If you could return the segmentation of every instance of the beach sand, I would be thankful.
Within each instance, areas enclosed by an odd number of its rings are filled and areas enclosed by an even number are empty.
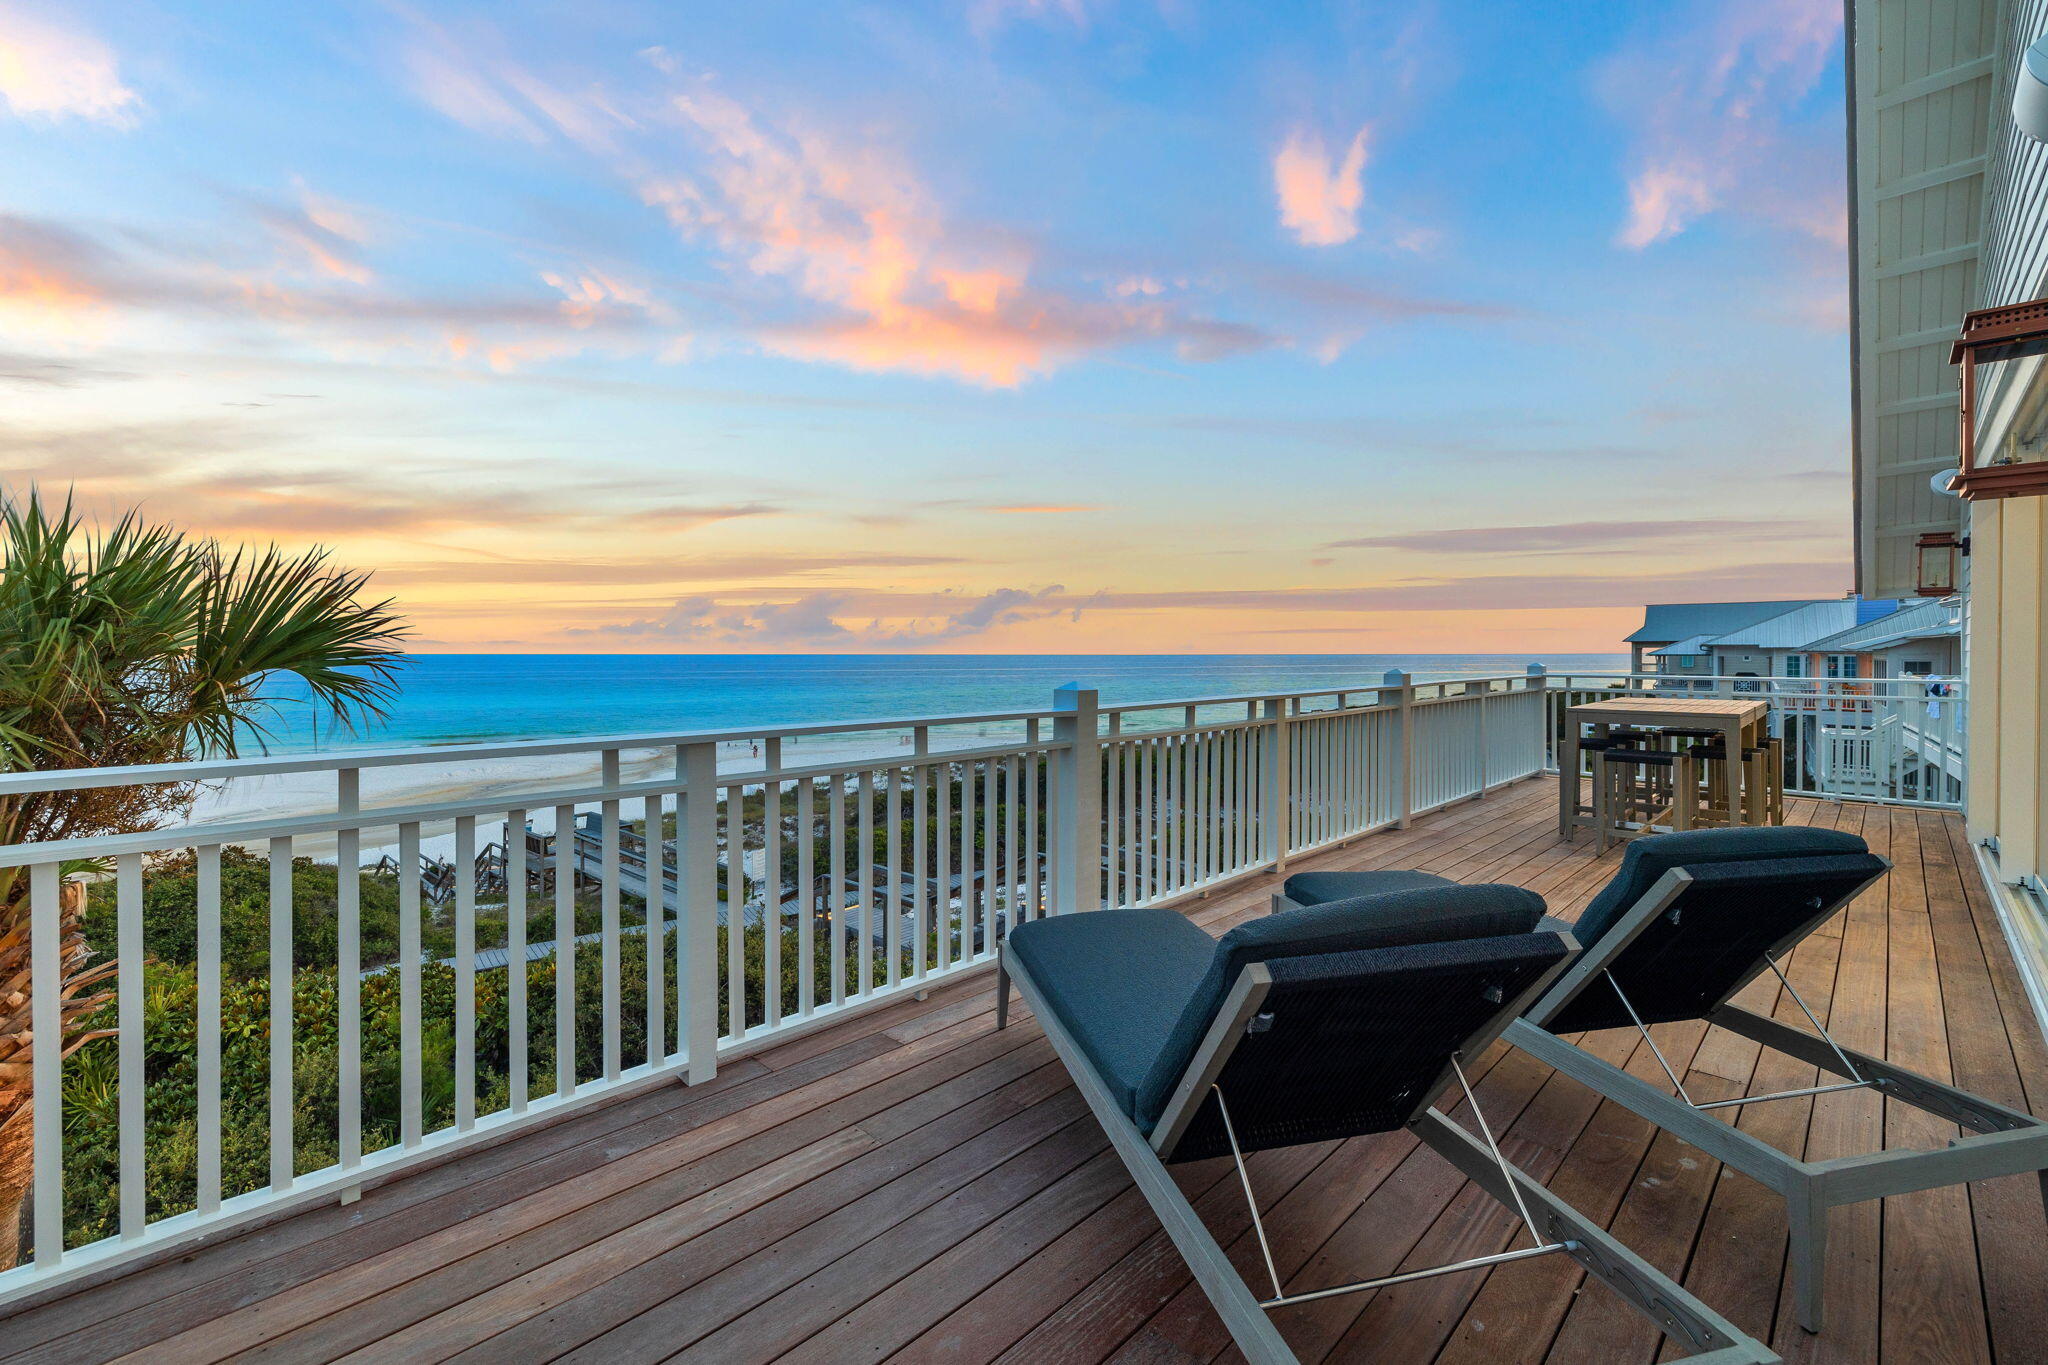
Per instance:
[[[379,810],[449,802],[504,801],[504,809],[525,808],[535,831],[550,834],[556,825],[552,794],[597,787],[600,780],[600,754],[594,751],[503,760],[455,760],[361,770],[360,804],[369,822]],[[206,825],[329,813],[337,809],[337,780],[333,769],[244,778],[204,786],[187,823]],[[909,760],[908,742],[892,734],[812,737],[784,744],[783,768],[845,762],[851,768]],[[628,783],[656,780],[673,772],[673,749],[621,750],[621,778]],[[763,761],[758,750],[743,740],[719,746],[719,769],[722,775],[757,770]],[[449,857],[453,850],[452,820],[422,825],[422,851],[432,857]],[[365,824],[363,847],[367,861],[397,848],[396,827]],[[298,835],[293,850],[296,856],[331,859],[337,846],[333,833]],[[504,816],[479,815],[479,844],[503,837]],[[981,747],[999,741],[997,736],[949,735],[950,747]],[[346,764],[345,750],[330,756],[337,765]]]

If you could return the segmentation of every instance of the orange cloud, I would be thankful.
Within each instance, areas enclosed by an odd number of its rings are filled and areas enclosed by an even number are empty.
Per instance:
[[[1353,136],[1340,162],[1334,165],[1320,134],[1301,128],[1293,130],[1273,159],[1273,172],[1282,222],[1304,245],[1323,246],[1343,243],[1358,235],[1358,214],[1363,202],[1363,172],[1366,165],[1370,128],[1367,124]]]
[[[20,4],[0,4],[0,103],[18,117],[62,118],[73,117],[120,126],[130,123],[140,103],[139,95],[121,83],[115,54],[93,34],[39,15]]]

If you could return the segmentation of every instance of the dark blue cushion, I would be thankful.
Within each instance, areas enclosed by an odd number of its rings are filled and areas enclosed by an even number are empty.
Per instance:
[[[1217,941],[1178,911],[1163,909],[1115,909],[1055,916],[1020,924],[1006,936],[1007,948],[1038,987],[1048,1008],[1058,1017],[1126,1113],[1134,1113],[1136,1092],[1156,1061],[1215,955]]]
[[[1222,937],[1138,1090],[1132,1117],[1141,1131],[1150,1131],[1231,988],[1247,964],[1284,958],[1529,933],[1544,915],[1543,898],[1522,888],[1498,884],[1470,886],[1449,883],[1313,906],[1249,921]]]
[[[1868,853],[1867,843],[1858,836],[1841,831],[1808,826],[1781,826],[1699,830],[1644,837],[1629,843],[1619,872],[1578,918],[1572,932],[1589,952],[1607,930],[1671,868],[1726,862],[1758,862],[1772,859]]]
[[[1416,889],[1423,887],[1453,885],[1449,879],[1419,871],[1399,870],[1354,870],[1350,871],[1315,871],[1300,873],[1288,878],[1283,886],[1283,896],[1303,907],[1359,897]]]

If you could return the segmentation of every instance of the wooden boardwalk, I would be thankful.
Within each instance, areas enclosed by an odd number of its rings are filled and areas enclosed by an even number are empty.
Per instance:
[[[997,1034],[986,975],[729,1065],[711,1085],[653,1090],[383,1187],[0,1319],[0,1358],[9,1361],[499,1361],[1116,1362],[1147,1365],[1235,1358],[1229,1341],[1028,1016]],[[2048,1233],[2035,1180],[2017,1177],[1837,1210],[1829,1273],[1829,1330],[1809,1338],[1790,1321],[1782,1207],[1755,1185],[1517,1052],[1494,1050],[1479,1090],[1512,1158],[1748,1330],[1797,1362],[2011,1362],[2048,1360]],[[1844,1041],[2022,1108],[2048,1113],[2048,1061],[1955,818],[1939,812],[1799,802],[1793,820],[1857,830],[1898,870],[1798,950],[1789,971]],[[1286,1309],[1278,1321],[1303,1361],[1652,1362],[1661,1338],[1561,1257]],[[1506,1215],[1403,1134],[1256,1155],[1251,1166],[1291,1290],[1504,1249],[1514,1231]],[[1574,916],[1619,860],[1555,840],[1552,785],[1533,780],[1295,865],[1426,868],[1461,880],[1519,882]],[[1826,1157],[1883,1145],[1939,1145],[1942,1125],[1862,1091],[1739,1111],[1741,1124],[1792,1151]],[[1810,1084],[1812,1072],[1695,1025],[1658,1033],[1697,1098]],[[1195,1204],[1248,1271],[1257,1257],[1227,1161],[1178,1168]],[[1212,931],[1263,910],[1273,879],[1262,876],[1187,909]],[[1655,1063],[1631,1035],[1600,1034],[1590,1044],[1655,1081]],[[1752,987],[1751,1007],[1789,1015],[1774,983]]]

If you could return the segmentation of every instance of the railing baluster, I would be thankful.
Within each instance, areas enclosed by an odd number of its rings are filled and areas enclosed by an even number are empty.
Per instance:
[[[859,848],[856,866],[859,946],[857,961],[857,988],[860,995],[866,996],[874,990],[874,957],[875,937],[873,919],[875,888],[873,882],[875,784],[872,770],[863,769],[859,775],[856,790],[859,805],[856,827]]]
[[[1020,774],[1018,759],[1013,754],[1004,761],[1004,780],[1005,800],[1003,829],[1005,880],[1003,895],[1007,926],[1013,928],[1022,921],[1018,849],[1020,802],[1019,786]]]
[[[763,880],[762,893],[763,975],[762,995],[765,1027],[776,1028],[782,1020],[782,939],[783,933],[782,812],[782,783],[778,780],[763,785]],[[780,768],[779,752],[770,755],[770,769]]]
[[[64,1254],[63,1206],[62,925],[60,865],[42,862],[30,868],[31,966],[31,1068],[34,1263],[42,1269],[56,1269]]]
[[[930,765],[918,764],[911,769],[911,855],[912,873],[911,896],[913,938],[912,945],[912,973],[914,979],[923,980],[930,967],[931,950],[927,942],[933,931],[930,911],[929,875],[930,841],[927,804],[929,799]]]
[[[953,960],[953,903],[951,858],[952,846],[952,819],[953,765],[945,762],[936,771],[936,803],[934,837],[936,859],[934,909],[937,932],[935,949],[937,970],[943,973],[949,969]]]
[[[556,1059],[555,1097],[559,1101],[573,1096],[577,1085],[575,1035],[576,896],[575,891],[576,843],[576,816],[574,805],[560,805],[555,808],[554,860],[555,960],[555,1037]]]
[[[337,1005],[338,1139],[339,1165],[347,1171],[362,1163],[361,1030],[362,977],[361,968],[361,830],[350,828],[336,832]],[[341,810],[352,813],[357,809],[355,770],[345,770],[351,778],[343,782]],[[353,1185],[343,1192],[343,1202],[352,1202],[361,1192]]]
[[[666,1028],[665,1015],[665,977],[668,906],[670,899],[669,842],[664,835],[664,802],[660,794],[644,798],[643,815],[645,864],[643,926],[645,973],[645,1010],[646,1062],[650,1069],[660,1068],[664,1060]]]
[[[508,1107],[514,1115],[525,1112],[529,1099],[528,976],[526,923],[528,912],[528,872],[527,811],[521,807],[508,811],[505,835],[507,915],[507,951]]]
[[[1041,882],[1040,784],[1043,771],[1043,755],[1035,750],[1025,756],[1024,829],[1023,849],[1025,857],[1025,918],[1036,918],[1042,915]]]
[[[118,993],[118,1087],[120,1236],[129,1242],[141,1236],[146,1220],[144,1129],[144,1034],[143,859],[139,852],[121,855],[116,866]]]
[[[417,1146],[423,1138],[422,1045],[421,987],[422,973],[422,876],[419,823],[410,822],[399,825],[399,864],[398,868],[400,981],[401,1143],[406,1148]]]
[[[844,1003],[846,982],[846,820],[844,775],[836,772],[828,776],[828,830],[830,962],[830,1003],[837,1005]]]
[[[1122,863],[1121,844],[1129,835],[1119,820],[1122,810],[1122,771],[1121,756],[1125,745],[1118,739],[1112,738],[1105,743],[1103,764],[1105,791],[1103,806],[1104,838],[1104,867],[1102,876],[1105,904],[1122,905],[1124,893],[1119,874]],[[1121,716],[1111,715],[1111,731],[1113,736],[1119,732]]]
[[[455,823],[455,952],[454,1077],[455,1124],[458,1131],[468,1131],[476,1121],[476,990],[475,967],[476,911],[475,863],[476,854],[475,816],[461,816]]]
[[[221,854],[219,845],[204,845],[196,851],[196,1105],[196,1209],[202,1217],[219,1212],[222,1197],[221,936]]]
[[[815,782],[806,776],[797,783],[797,818],[799,833],[797,878],[800,897],[798,921],[798,1015],[807,1018],[815,1009],[815,975],[816,965],[814,931],[819,906],[815,873],[816,822],[814,808]]]
[[[979,950],[983,954],[995,952],[998,933],[997,885],[1001,872],[998,825],[1000,795],[998,789],[999,770],[995,759],[985,759],[980,762],[983,827],[983,843],[981,855],[981,904]]]
[[[269,1134],[270,1186],[274,1193],[291,1189],[294,1171],[293,1112],[293,935],[292,838],[288,836],[269,840],[269,875]]]
[[[961,881],[959,962],[968,962],[976,954],[976,920],[978,899],[977,862],[975,855],[975,836],[976,768],[972,760],[961,764],[960,799],[960,874]]]
[[[677,846],[679,919],[677,936],[678,1028],[680,1050],[686,1053],[689,1083],[698,1084],[714,1079],[717,1070],[718,1012],[716,937],[718,896],[717,875],[718,797],[716,748],[710,741],[681,745],[677,757],[678,779],[681,786]]]
[[[621,806],[617,799],[600,802],[600,864],[601,1056],[602,1074],[606,1081],[616,1081],[622,1068],[621,1005]],[[608,789],[618,784],[618,751],[606,751],[604,784]]]
[[[886,824],[885,893],[883,901],[886,917],[886,949],[888,954],[886,984],[893,987],[902,980],[902,888],[901,789],[897,769],[891,768],[884,773],[884,808]]]
[[[744,865],[744,786],[724,786],[721,806],[722,843],[725,850],[725,889],[722,899],[725,929],[724,973],[726,986],[727,1035],[735,1040],[744,1037],[747,1027],[745,988],[746,901]]]

